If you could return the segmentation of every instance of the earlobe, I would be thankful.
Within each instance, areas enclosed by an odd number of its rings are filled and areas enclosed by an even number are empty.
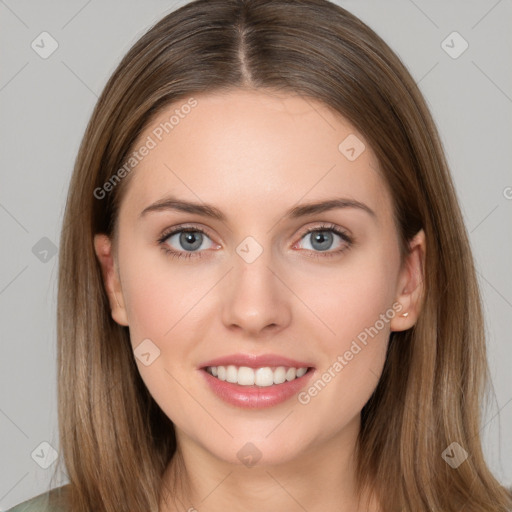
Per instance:
[[[94,236],[94,242],[95,252],[101,266],[104,285],[109,299],[112,317],[119,325],[128,326],[128,322],[127,317],[123,294],[119,277],[115,264],[114,257],[112,251],[112,243],[110,239],[106,234],[101,233]]]
[[[424,291],[426,244],[425,234],[422,228],[409,243],[409,251],[399,275],[396,299],[402,306],[401,310],[392,320],[390,326],[392,331],[402,331],[411,328],[416,322],[421,310]]]

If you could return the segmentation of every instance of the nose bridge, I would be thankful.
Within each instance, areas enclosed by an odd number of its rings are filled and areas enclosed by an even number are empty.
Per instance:
[[[276,279],[274,273],[269,270],[275,266],[272,255],[272,249],[269,242],[265,242],[265,246],[259,242],[252,236],[248,236],[237,246],[234,261],[235,269],[232,278],[234,291],[239,298],[252,298],[253,302],[264,298],[268,301],[270,297],[276,298]]]
[[[223,320],[227,326],[235,324],[244,329],[255,333],[270,325],[283,327],[289,320],[290,313],[288,304],[286,300],[286,288],[276,275],[276,263],[272,256],[273,252],[270,246],[265,246],[257,241],[254,237],[248,236],[237,246],[233,255],[233,262],[234,268],[229,277],[224,296],[223,311]]]

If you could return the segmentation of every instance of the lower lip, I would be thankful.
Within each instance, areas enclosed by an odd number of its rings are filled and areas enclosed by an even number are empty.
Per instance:
[[[277,405],[286,401],[299,392],[307,383],[315,372],[311,367],[303,376],[281,384],[269,386],[244,386],[221,380],[211,375],[204,369],[200,370],[211,390],[224,401],[230,404],[238,407],[255,409],[271,407]]]

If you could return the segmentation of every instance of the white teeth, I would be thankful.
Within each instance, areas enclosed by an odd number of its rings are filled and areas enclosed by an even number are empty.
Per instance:
[[[299,368],[296,373],[296,377],[300,377],[304,375],[307,371],[307,368]]]
[[[296,369],[294,368],[289,368],[286,373],[286,377],[287,381],[290,381],[295,379],[296,375]]]
[[[274,377],[272,369],[268,367],[262,367],[264,368],[259,368],[254,372],[255,376],[255,385],[260,386],[270,386],[274,384],[273,379]]]
[[[273,376],[273,380],[274,384],[281,384],[285,382],[286,380],[286,369],[283,367],[278,367],[274,372]]]
[[[242,385],[254,385],[255,383],[255,373],[253,369],[252,368],[244,367],[240,367],[238,370],[237,378],[236,382],[237,382]]]
[[[236,383],[237,381],[238,376],[238,372],[236,367],[232,365],[231,365],[226,368],[226,380],[227,382]]]
[[[270,367],[263,367],[255,369],[248,367],[237,367],[233,365],[226,366],[207,367],[206,371],[220,380],[238,384],[244,386],[250,386],[254,385],[262,387],[266,387],[276,384],[281,384],[287,381],[291,381],[304,375],[308,369],[307,367],[297,368],[280,366],[273,369]]]

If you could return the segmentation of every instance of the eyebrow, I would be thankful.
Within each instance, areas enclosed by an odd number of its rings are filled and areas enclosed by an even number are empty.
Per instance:
[[[189,201],[181,200],[172,196],[167,196],[147,206],[140,214],[138,219],[140,219],[150,212],[154,212],[170,210],[189,213],[212,218],[226,223],[227,218],[225,214],[215,206],[204,203],[198,203]],[[339,198],[324,200],[292,207],[285,213],[284,217],[293,219],[329,211],[334,209],[349,208],[359,209],[366,212],[373,217],[377,217],[374,211],[364,203],[353,199]]]

